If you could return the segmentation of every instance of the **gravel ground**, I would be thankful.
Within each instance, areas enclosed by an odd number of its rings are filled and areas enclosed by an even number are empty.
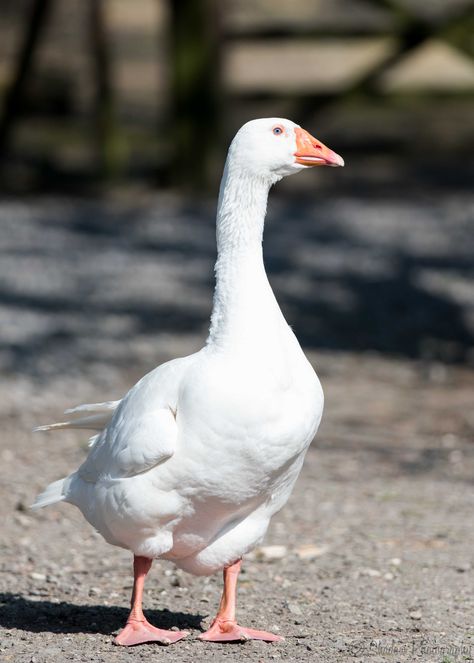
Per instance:
[[[266,247],[272,283],[323,382],[327,404],[323,423],[290,502],[274,520],[265,545],[246,560],[239,590],[241,623],[282,633],[287,640],[277,645],[254,642],[238,645],[205,644],[194,639],[214,615],[220,595],[221,578],[194,578],[156,561],[146,587],[145,607],[152,623],[190,629],[189,639],[168,648],[149,645],[127,650],[111,646],[112,636],[125,622],[131,587],[131,555],[102,542],[72,506],[60,505],[34,513],[27,508],[40,488],[76,467],[84,456],[86,444],[83,434],[31,435],[31,426],[55,420],[65,408],[82,402],[118,398],[140,375],[165,359],[194,351],[203,342],[210,306],[214,252],[211,206],[187,206],[170,196],[144,197],[141,203],[57,200],[11,201],[0,204],[0,326],[2,381],[0,388],[2,525],[0,581],[0,661],[19,663],[59,663],[65,661],[131,661],[160,658],[171,661],[305,661],[461,661],[474,659],[473,601],[474,491],[472,328],[473,319],[472,244],[468,211],[474,200],[465,193],[437,199],[320,201],[317,209],[286,199],[275,199]]]

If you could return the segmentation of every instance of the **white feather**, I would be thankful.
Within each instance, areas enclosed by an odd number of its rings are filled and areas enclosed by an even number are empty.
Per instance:
[[[109,401],[98,403],[88,404],[84,404],[65,410],[65,414],[74,414],[78,412],[108,413],[111,415],[118,406],[121,400],[117,400],[115,401]]]
[[[120,400],[116,401],[109,401],[101,403],[80,405],[70,409],[65,410],[65,414],[73,414],[85,412],[93,413],[91,415],[61,422],[39,426],[33,429],[33,432],[45,432],[54,430],[73,429],[87,429],[100,431],[104,429],[112,417],[113,413],[120,403]]]
[[[65,496],[63,492],[63,488],[66,481],[65,479],[60,479],[48,485],[46,489],[42,493],[38,495],[33,505],[30,507],[35,510],[64,500]]]

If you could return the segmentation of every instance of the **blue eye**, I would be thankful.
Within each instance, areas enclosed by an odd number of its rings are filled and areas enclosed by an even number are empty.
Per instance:
[[[276,135],[281,135],[283,133],[283,129],[280,127],[274,127],[273,130],[273,134]]]

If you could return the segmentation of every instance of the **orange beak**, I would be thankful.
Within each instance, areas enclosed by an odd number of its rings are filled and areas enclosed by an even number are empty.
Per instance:
[[[295,128],[296,142],[296,146],[295,159],[296,163],[306,166],[344,166],[344,162],[343,158],[323,144],[302,128]]]

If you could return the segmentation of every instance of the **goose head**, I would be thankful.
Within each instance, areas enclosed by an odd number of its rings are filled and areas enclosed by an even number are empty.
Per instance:
[[[262,177],[273,182],[307,168],[318,166],[344,166],[344,160],[336,153],[330,149],[304,129],[290,120],[279,118],[263,118],[247,122],[237,133],[229,148],[228,166],[257,177]]]

